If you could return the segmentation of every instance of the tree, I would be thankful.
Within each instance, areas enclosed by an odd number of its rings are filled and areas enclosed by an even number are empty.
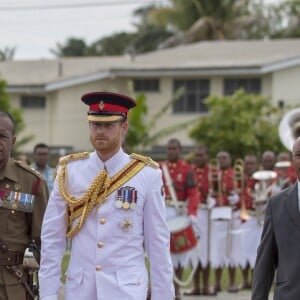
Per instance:
[[[251,34],[253,25],[260,24],[263,16],[253,14],[254,11],[250,9],[249,0],[209,0],[195,0],[191,1],[179,0],[172,0],[172,5],[168,8],[164,7],[156,9],[152,11],[153,18],[157,19],[159,23],[164,23],[165,26],[172,26],[174,29],[174,35],[161,44],[159,48],[166,48],[176,46],[180,44],[185,44],[192,43],[203,40],[240,39],[245,39]]]
[[[208,107],[210,112],[207,116],[201,118],[196,126],[190,131],[190,135],[197,143],[201,143],[209,147],[211,156],[215,157],[218,151],[223,150],[228,151],[234,159],[241,158],[246,154],[253,153],[261,156],[263,151],[271,149],[277,153],[284,150],[278,135],[278,126],[281,115],[279,109],[273,106],[268,98],[262,96],[251,94],[246,94],[243,90],[239,90],[234,95],[222,97],[216,96],[210,96],[206,101]]]
[[[140,94],[135,97],[137,105],[129,114],[129,122],[130,126],[125,138],[124,146],[128,152],[144,152],[147,148],[156,144],[159,139],[177,131],[182,130],[186,130],[187,128],[195,123],[197,119],[191,120],[166,127],[161,129],[153,134],[149,134],[155,127],[157,120],[163,117],[163,116],[173,103],[179,99],[183,92],[183,89],[179,89],[175,94],[173,98],[166,102],[165,104],[155,115],[151,116],[148,115],[148,111],[147,100],[144,94]]]
[[[4,49],[0,49],[0,61],[6,61],[13,60],[15,54],[16,48],[17,47],[4,47]]]
[[[300,0],[291,0],[289,1],[285,1],[276,6],[277,5],[270,6],[268,19],[270,20],[270,36],[273,38],[293,38],[300,37]]]
[[[116,55],[123,55],[126,51],[129,45],[133,39],[135,35],[135,34],[131,33],[121,32],[103,38],[98,40],[94,42],[89,46],[87,48],[85,55],[90,56]]]
[[[136,32],[129,46],[129,50],[133,51],[135,53],[143,53],[156,50],[159,44],[172,35],[171,31],[167,29],[167,27],[155,21],[152,17],[151,12],[157,8],[153,5],[149,5],[151,6],[142,7],[134,11],[134,16],[139,20],[133,24],[136,28]]]
[[[65,44],[56,43],[56,48],[58,49],[50,49],[50,52],[54,54],[57,57],[70,57],[83,56],[86,54],[87,50],[87,46],[84,40],[83,39],[75,38],[71,37],[70,39],[69,37]]]
[[[9,94],[5,91],[6,87],[6,83],[4,80],[0,80],[0,110],[10,113],[13,117],[15,121],[16,127],[16,133],[18,138],[18,134],[24,129],[25,125],[22,115],[21,110],[15,107],[10,106]],[[29,135],[19,139],[17,138],[17,142],[13,148],[13,151],[12,156],[14,156],[18,153],[21,146],[30,141],[30,140],[34,137]]]

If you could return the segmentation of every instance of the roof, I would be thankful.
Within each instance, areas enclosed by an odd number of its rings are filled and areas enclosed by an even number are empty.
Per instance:
[[[138,55],[131,59],[126,56],[83,57],[46,60],[8,61],[0,62],[0,76],[7,81],[9,89],[22,90],[25,86],[48,91],[65,87],[115,76],[157,76],[168,75],[172,76],[221,74],[264,74],[280,69],[300,65],[300,39],[280,39],[276,40],[208,41],[195,43]]]

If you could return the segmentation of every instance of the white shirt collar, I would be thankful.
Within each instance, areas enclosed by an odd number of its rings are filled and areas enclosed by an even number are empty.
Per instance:
[[[128,161],[129,160],[125,158],[129,156],[120,148],[118,152],[112,157],[108,160],[104,162],[103,163],[96,153],[95,151],[95,155],[98,157],[98,161],[100,162],[99,168],[100,166],[100,169],[106,169],[110,177],[114,176]]]

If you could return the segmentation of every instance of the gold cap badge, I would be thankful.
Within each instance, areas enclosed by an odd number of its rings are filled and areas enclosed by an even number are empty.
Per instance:
[[[100,110],[103,110],[105,106],[105,103],[102,101],[100,101],[99,106]]]

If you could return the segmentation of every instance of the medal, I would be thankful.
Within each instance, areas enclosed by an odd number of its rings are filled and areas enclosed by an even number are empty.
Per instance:
[[[122,208],[123,200],[122,202],[123,198],[122,195],[122,191],[120,188],[117,192],[117,194],[115,202],[115,207],[118,208]]]
[[[130,203],[130,207],[131,209],[135,209],[137,205],[135,204],[137,203],[134,202]]]
[[[118,208],[122,208],[122,203],[123,205],[121,198],[117,196],[117,200],[115,202],[115,207]]]
[[[126,218],[120,223],[121,228],[125,231],[129,231],[128,230],[133,227],[132,221],[130,219]]]
[[[123,209],[128,210],[130,206],[129,202],[125,201],[127,202],[123,202]]]
[[[136,200],[137,202],[137,191],[134,189],[132,189],[132,195],[131,199],[130,208],[134,210],[135,209],[137,205]]]

